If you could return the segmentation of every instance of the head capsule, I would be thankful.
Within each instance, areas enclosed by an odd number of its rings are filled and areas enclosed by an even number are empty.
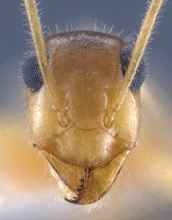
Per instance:
[[[109,190],[129,152],[135,144],[137,140],[139,126],[140,104],[140,90],[135,91],[129,90],[119,111],[115,113],[113,107],[117,99],[118,92],[122,84],[124,75],[121,57],[121,52],[125,44],[120,38],[104,33],[85,31],[79,31],[77,32],[71,32],[54,35],[46,40],[46,46],[52,82],[52,86],[60,104],[59,106],[55,106],[50,99],[48,91],[44,85],[37,91],[33,92],[28,89],[28,118],[32,141],[43,153],[50,163],[55,173],[58,177],[58,185],[62,196],[68,201],[79,204],[87,204],[92,203],[98,200]]]

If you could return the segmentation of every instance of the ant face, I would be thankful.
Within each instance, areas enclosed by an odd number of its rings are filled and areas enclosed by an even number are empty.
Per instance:
[[[139,121],[139,99],[140,93],[131,91],[130,90],[118,113],[113,118],[112,106],[116,101],[118,92],[123,80],[123,76],[121,62],[121,50],[124,45],[123,41],[117,37],[106,34],[91,32],[71,32],[50,37],[46,42],[47,49],[49,56],[49,64],[53,81],[54,94],[57,94],[60,103],[65,103],[64,107],[61,111],[59,106],[54,110],[46,88],[43,85],[38,91],[34,92],[28,90],[28,113],[30,130],[32,135],[32,142],[43,152],[55,171],[59,176],[62,182],[60,182],[62,196],[67,200],[80,204],[87,204],[95,202],[99,199],[108,191],[114,180],[131,148],[135,145],[137,137]],[[66,193],[64,187],[68,189]]]
[[[151,5],[141,31],[132,54],[131,51],[122,40],[117,37],[103,33],[88,31],[83,31],[64,33],[52,36],[46,40],[45,47],[43,38],[37,36],[42,33],[35,10],[29,11],[29,7],[36,8],[34,1],[25,0],[29,20],[36,49],[37,58],[33,52],[23,65],[23,74],[25,82],[28,87],[28,119],[32,141],[33,145],[39,148],[51,165],[52,171],[58,180],[59,191],[64,199],[75,204],[89,204],[97,201],[108,191],[116,178],[124,162],[132,147],[136,145],[139,127],[140,103],[140,88],[144,80],[145,74],[145,65],[142,59],[143,52],[151,33],[152,27],[161,5],[163,1],[154,0]],[[39,29],[34,30],[35,25]]]

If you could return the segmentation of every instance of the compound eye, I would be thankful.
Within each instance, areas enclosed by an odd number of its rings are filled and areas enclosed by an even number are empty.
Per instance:
[[[43,83],[42,75],[40,69],[37,57],[35,53],[33,52],[31,52],[29,56],[28,56],[23,64],[22,68],[22,72],[24,80],[25,83],[30,90],[31,92],[35,92],[39,90],[42,87]]]
[[[145,79],[146,71],[146,67],[143,57],[139,65],[133,80],[131,84],[130,89],[134,92],[140,91],[139,90],[140,88]],[[127,46],[123,46],[122,50],[121,51],[121,61],[123,76],[125,76],[126,71],[128,67],[132,53],[132,49],[131,48]]]

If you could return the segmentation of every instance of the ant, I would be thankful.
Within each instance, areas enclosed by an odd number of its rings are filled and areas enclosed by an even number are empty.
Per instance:
[[[146,72],[145,63],[143,57],[146,46],[148,42],[159,11],[163,3],[163,0],[152,0],[142,26],[133,50],[120,38],[110,34],[93,31],[70,31],[51,36],[44,40],[38,14],[35,0],[24,0],[25,5],[35,48],[35,52],[31,52],[26,59],[23,65],[22,70],[24,80],[27,87],[28,121],[31,137],[31,141],[34,147],[38,148],[49,162],[53,174],[57,180],[59,191],[61,195],[65,200],[74,204],[79,204],[83,205],[93,203],[102,198],[109,190],[116,179],[128,155],[137,144],[138,139],[140,115],[140,89],[144,80]]]

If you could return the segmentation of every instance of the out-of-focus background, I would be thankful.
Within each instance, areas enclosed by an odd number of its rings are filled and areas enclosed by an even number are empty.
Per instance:
[[[172,48],[171,44],[172,34],[172,6],[170,0],[164,7],[159,19],[160,23],[157,27],[153,39],[150,43],[146,54],[146,58],[148,63],[148,71],[146,81],[142,89],[142,112],[140,136],[140,144],[130,155],[119,177],[111,191],[103,200],[98,203],[98,208],[94,209],[94,206],[82,207],[69,204],[59,200],[54,179],[50,176],[47,163],[37,151],[30,146],[29,137],[26,125],[26,114],[25,87],[20,76],[20,62],[23,60],[24,52],[30,48],[29,42],[31,37],[27,34],[26,17],[21,13],[25,11],[21,5],[23,1],[17,0],[0,0],[0,36],[0,220],[23,219],[29,220],[64,219],[96,219],[101,220],[105,219],[130,220],[160,219],[168,220],[172,220],[172,113],[172,86],[171,61]],[[107,31],[114,25],[112,33],[120,32],[123,28],[124,30],[121,36],[123,38],[131,33],[138,33],[140,28],[141,20],[146,10],[147,0],[140,1],[136,0],[89,0],[85,1],[75,0],[42,0],[39,6],[42,10],[41,21],[51,29],[55,34],[55,24],[57,24],[61,30],[66,30],[66,22],[80,29],[87,29],[95,24],[97,18],[97,25],[100,30],[106,23]],[[47,26],[44,30],[48,30]]]

